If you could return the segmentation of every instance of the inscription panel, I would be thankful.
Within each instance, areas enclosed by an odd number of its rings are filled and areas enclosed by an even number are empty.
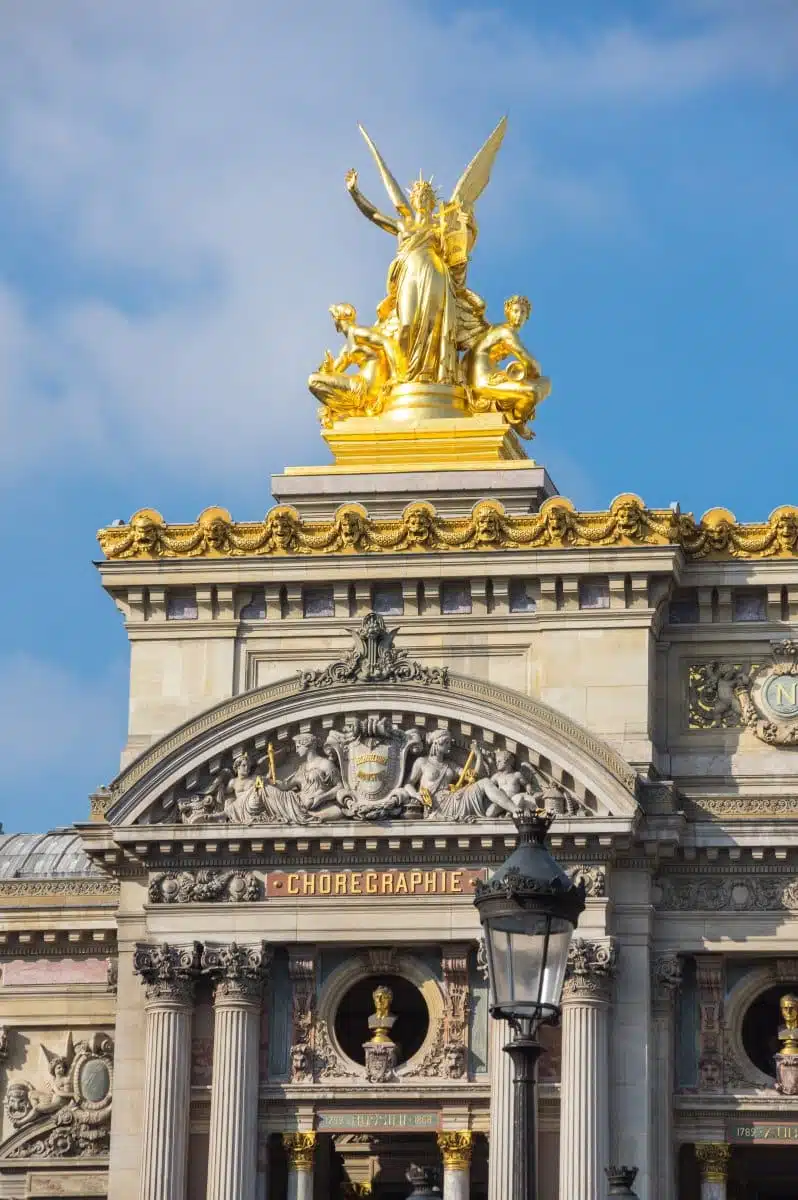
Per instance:
[[[331,871],[270,872],[266,882],[266,894],[270,897],[332,897],[460,895],[473,897],[476,883],[486,877],[485,869],[438,869],[429,870],[419,869],[387,869]]]

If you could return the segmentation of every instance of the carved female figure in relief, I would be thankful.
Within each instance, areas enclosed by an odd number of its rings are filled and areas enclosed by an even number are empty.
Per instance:
[[[472,821],[487,815],[496,815],[500,812],[513,813],[514,807],[512,799],[490,778],[476,778],[484,765],[479,745],[472,743],[468,769],[461,770],[451,761],[452,737],[447,728],[432,730],[427,736],[429,755],[419,757],[413,765],[408,782],[399,790],[405,799],[420,801],[429,811],[430,819],[453,821]]]

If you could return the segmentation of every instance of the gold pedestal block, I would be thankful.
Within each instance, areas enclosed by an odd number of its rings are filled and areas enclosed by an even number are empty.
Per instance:
[[[467,469],[472,466],[528,460],[516,435],[499,413],[487,413],[461,417],[429,418],[414,415],[391,419],[389,413],[377,418],[351,418],[335,423],[322,434],[334,456],[335,464],[330,471],[362,472],[391,469],[423,469],[450,468]]]

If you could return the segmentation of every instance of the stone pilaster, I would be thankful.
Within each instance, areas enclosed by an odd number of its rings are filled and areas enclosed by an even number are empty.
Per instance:
[[[511,1036],[510,1028],[505,1021],[489,1017],[489,1045],[488,1050],[490,1086],[489,1175],[488,1200],[505,1200],[513,1194],[513,1155],[514,1147],[513,1124],[513,1068],[511,1059],[504,1049]]]
[[[608,1014],[616,965],[615,950],[613,944],[574,938],[569,949],[568,965],[562,999],[562,1058],[560,1120],[560,1196],[573,1200],[599,1200],[605,1185],[605,1170],[609,1157],[609,1097]]]
[[[191,1034],[195,978],[199,967],[200,945],[196,944],[183,948],[161,945],[137,945],[132,965],[145,984],[146,1006],[145,1084],[140,1189],[141,1200],[186,1200],[190,1088]]]
[[[728,1170],[732,1147],[725,1143],[704,1142],[695,1144],[695,1152],[701,1175],[701,1200],[726,1200]]]
[[[443,1200],[470,1200],[470,1172],[474,1133],[468,1130],[441,1132],[437,1139],[442,1156],[444,1169],[443,1178]]]
[[[317,1134],[310,1130],[283,1134],[283,1142],[288,1158],[288,1175],[287,1200],[313,1200],[313,1173]]]
[[[682,961],[676,953],[666,953],[655,958],[652,973],[652,1116],[652,1189],[659,1200],[676,1200],[676,1170],[673,1131],[674,1056],[675,1052],[675,1006],[682,979]]]
[[[206,947],[202,955],[202,969],[213,981],[215,1013],[207,1200],[256,1200],[260,1015],[264,980],[272,952],[262,943],[244,946],[233,944]]]

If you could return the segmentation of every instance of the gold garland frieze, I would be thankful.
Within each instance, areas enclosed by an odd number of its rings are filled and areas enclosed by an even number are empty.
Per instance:
[[[140,509],[126,525],[108,527],[97,532],[100,545],[107,559],[207,558],[328,555],[337,554],[545,549],[653,545],[679,545],[689,558],[705,559],[798,557],[798,507],[777,508],[765,523],[742,525],[725,509],[712,509],[697,522],[691,514],[680,514],[668,509],[648,509],[637,495],[623,493],[603,512],[578,512],[570,501],[560,496],[546,500],[537,514],[512,515],[496,500],[481,500],[467,517],[443,517],[426,500],[410,503],[399,518],[373,519],[361,504],[343,504],[329,521],[305,521],[291,505],[275,506],[261,522],[234,522],[227,510],[217,507],[206,508],[195,523],[170,525],[153,509]]]

